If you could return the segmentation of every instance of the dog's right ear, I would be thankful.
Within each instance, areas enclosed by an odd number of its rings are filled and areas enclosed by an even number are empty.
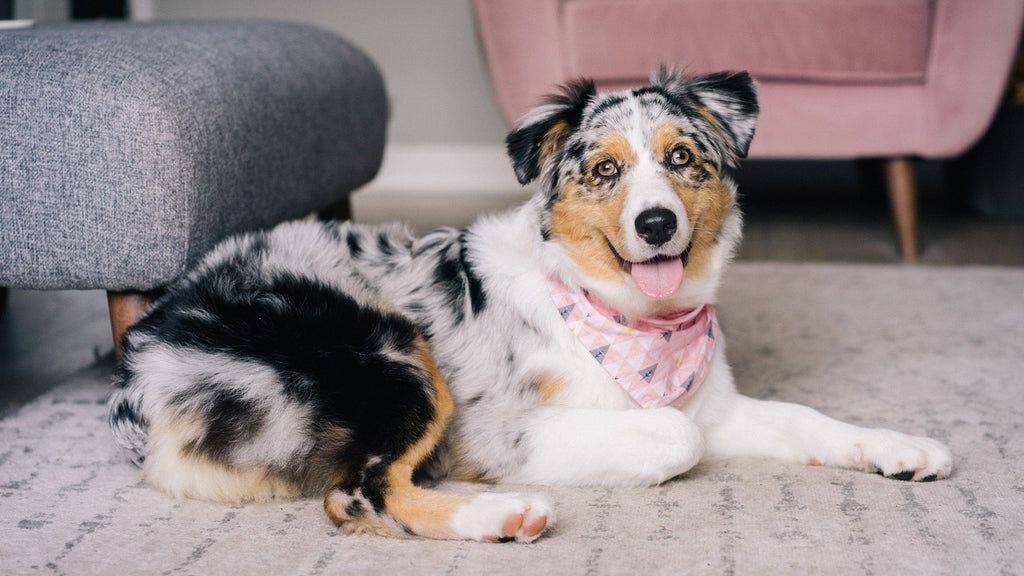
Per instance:
[[[524,185],[534,180],[541,174],[544,165],[562,149],[569,134],[579,126],[583,111],[587,104],[596,94],[595,84],[591,80],[580,79],[562,87],[562,94],[549,96],[523,116],[506,138],[507,151],[511,159],[515,173],[519,182]]]

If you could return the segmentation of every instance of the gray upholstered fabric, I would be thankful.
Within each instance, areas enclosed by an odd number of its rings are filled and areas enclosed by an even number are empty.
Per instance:
[[[382,78],[373,63],[349,42],[327,32],[300,24],[265,23],[119,23],[50,25],[0,33],[0,286],[48,289],[64,288],[149,289],[168,283],[222,236],[303,215],[344,199],[349,191],[373,177],[379,166],[384,143],[387,105]]]

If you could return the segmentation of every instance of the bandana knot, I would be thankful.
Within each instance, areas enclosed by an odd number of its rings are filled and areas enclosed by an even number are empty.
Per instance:
[[[675,315],[628,322],[625,317],[603,304],[584,290],[571,290],[557,279],[548,279],[548,286],[555,305],[569,329],[591,354],[633,399],[642,408],[670,406],[681,409],[698,389],[707,374],[718,333],[718,325],[714,305],[705,305]]]

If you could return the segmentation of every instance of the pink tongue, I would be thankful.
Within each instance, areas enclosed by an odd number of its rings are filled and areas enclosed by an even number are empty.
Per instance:
[[[665,299],[671,297],[679,289],[684,277],[684,267],[680,258],[673,258],[654,262],[638,263],[632,264],[631,275],[638,288],[647,296],[653,299]]]

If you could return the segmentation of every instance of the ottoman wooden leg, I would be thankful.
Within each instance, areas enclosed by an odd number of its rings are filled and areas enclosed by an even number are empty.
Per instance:
[[[153,292],[127,291],[107,291],[108,305],[116,357],[120,358],[122,353],[121,344],[122,338],[129,327],[139,321],[149,310],[158,295]]]
[[[333,204],[324,210],[321,214],[321,216],[331,219],[340,220],[347,220],[351,219],[351,203],[350,196],[346,196],[345,198]]]

